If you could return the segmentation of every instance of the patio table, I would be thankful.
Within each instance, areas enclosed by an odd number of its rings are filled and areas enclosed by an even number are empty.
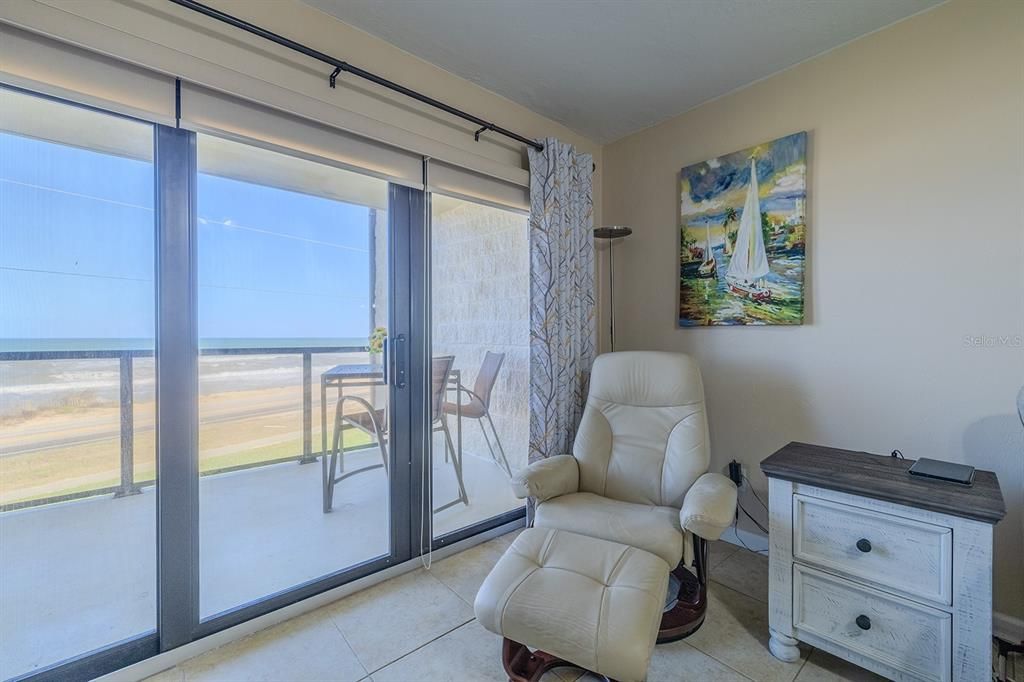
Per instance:
[[[321,374],[321,455],[326,456],[328,451],[327,428],[327,397],[329,388],[335,388],[337,392],[337,400],[340,401],[346,388],[385,386],[383,364],[371,363],[369,364],[339,364]],[[456,390],[457,418],[456,430],[457,450],[461,459],[462,451],[461,393],[463,388],[461,382],[461,369],[452,369],[449,373],[447,380],[448,385],[447,390]],[[339,464],[340,472],[344,472],[344,447],[341,451]]]

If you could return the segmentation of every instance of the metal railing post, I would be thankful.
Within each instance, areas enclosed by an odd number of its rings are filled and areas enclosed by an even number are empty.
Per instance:
[[[134,484],[134,422],[133,399],[133,357],[130,351],[121,352],[119,357],[120,365],[119,375],[120,381],[120,484],[114,494],[115,498],[141,493],[141,488]]]
[[[307,350],[302,353],[303,363],[303,451],[299,461],[300,465],[317,461],[317,457],[312,454],[312,372],[311,361],[312,353]]]

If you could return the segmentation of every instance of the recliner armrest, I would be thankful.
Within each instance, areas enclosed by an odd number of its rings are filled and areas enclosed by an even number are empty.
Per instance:
[[[579,470],[578,463],[572,455],[558,455],[534,462],[514,474],[511,481],[513,491],[518,499],[533,497],[539,502],[562,495],[578,492],[579,480]]]
[[[680,513],[680,521],[682,528],[706,540],[717,540],[724,531],[732,524],[736,510],[738,492],[735,484],[726,476],[716,473],[705,473],[697,479],[685,495]]]

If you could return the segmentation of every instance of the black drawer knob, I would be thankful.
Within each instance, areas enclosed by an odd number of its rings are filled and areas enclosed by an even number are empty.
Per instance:
[[[871,623],[870,618],[865,615],[859,615],[855,621],[858,627],[863,630],[869,630],[871,627]]]
[[[872,546],[869,540],[862,538],[857,541],[856,545],[857,549],[864,553],[871,552]]]

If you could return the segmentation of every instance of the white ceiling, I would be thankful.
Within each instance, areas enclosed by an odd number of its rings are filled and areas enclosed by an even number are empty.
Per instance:
[[[656,123],[910,15],[940,4],[943,0],[305,0],[315,6],[402,49],[559,122],[599,143],[609,142]],[[346,54],[342,44],[335,55],[372,71],[375,65],[361,62],[358,54]]]

